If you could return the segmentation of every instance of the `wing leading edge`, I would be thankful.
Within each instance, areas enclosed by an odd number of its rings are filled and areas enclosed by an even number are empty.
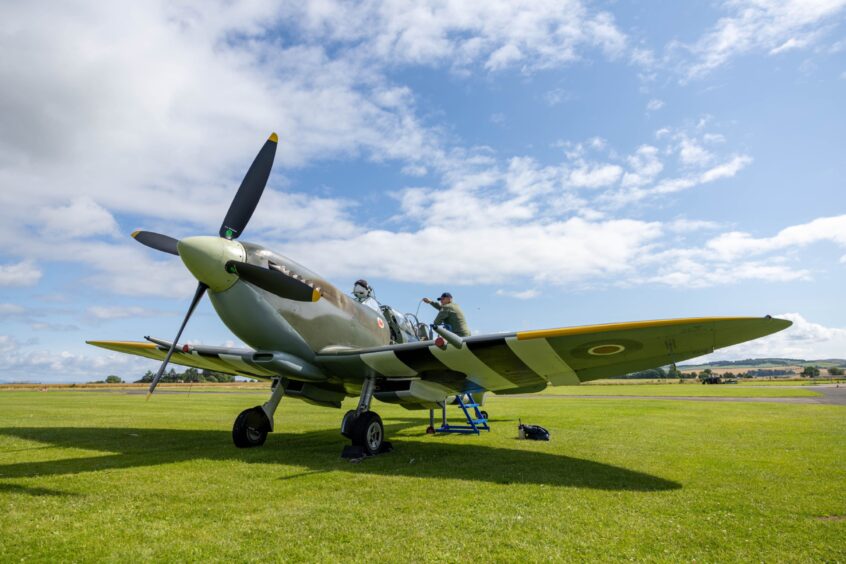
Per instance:
[[[176,349],[171,358],[171,362],[185,366],[254,378],[266,379],[273,377],[275,373],[252,362],[253,350],[221,347],[190,346],[184,349]],[[163,360],[170,346],[169,342],[155,340],[154,342],[114,341],[86,341],[87,344],[114,351],[159,360]]]

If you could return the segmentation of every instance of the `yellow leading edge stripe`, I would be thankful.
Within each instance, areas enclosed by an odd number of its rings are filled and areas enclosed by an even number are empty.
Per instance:
[[[521,340],[593,333],[605,331],[620,331],[656,327],[661,327],[708,322],[748,319],[757,319],[746,317],[704,317],[700,318],[689,318],[632,322],[613,323],[541,330],[522,331],[516,334],[517,339]]]
[[[131,348],[148,349],[152,349],[157,348],[157,344],[150,343],[127,341],[86,341],[86,343],[96,346],[103,345],[108,345],[123,346]]]

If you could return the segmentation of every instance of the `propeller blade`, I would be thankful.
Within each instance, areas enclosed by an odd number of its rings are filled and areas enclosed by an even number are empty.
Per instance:
[[[237,239],[242,233],[258,204],[269,177],[276,151],[278,139],[276,133],[272,133],[256,157],[246,174],[236,194],[224,219],[219,232],[220,236],[229,239]]]
[[[200,282],[197,287],[196,291],[190,306],[175,338],[171,344],[167,354],[164,360],[152,382],[149,388],[147,398],[148,399],[153,392],[162,376],[167,365],[176,347],[178,341],[188,321],[197,305],[208,287],[204,283]]]
[[[226,271],[237,274],[240,278],[280,297],[292,300],[306,302],[315,302],[321,298],[320,290],[309,285],[298,279],[271,268],[266,268],[238,261],[227,261],[226,266]]]
[[[177,245],[178,241],[171,237],[153,232],[137,230],[132,233],[132,237],[144,245],[160,251],[172,254],[178,256]]]

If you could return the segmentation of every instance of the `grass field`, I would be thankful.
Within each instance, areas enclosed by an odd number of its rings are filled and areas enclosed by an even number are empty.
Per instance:
[[[525,561],[556,560],[762,561],[846,561],[846,411],[840,406],[754,403],[719,403],[577,398],[542,396],[489,399],[493,431],[482,436],[426,436],[423,413],[379,404],[395,452],[354,464],[338,459],[344,440],[337,432],[341,412],[283,399],[277,430],[261,449],[237,450],[230,443],[231,422],[240,410],[264,401],[265,393],[233,392],[159,395],[150,400],[116,391],[0,391],[0,560],[162,560]],[[550,428],[551,443],[516,440],[516,418]],[[733,386],[677,386],[731,394]]]
[[[669,384],[592,385],[548,387],[541,395],[562,396],[662,396],[731,397],[814,397],[820,395],[811,389],[798,389],[775,386],[771,387],[764,386],[748,387],[738,384],[712,385],[703,385],[698,383],[682,384],[667,383]]]

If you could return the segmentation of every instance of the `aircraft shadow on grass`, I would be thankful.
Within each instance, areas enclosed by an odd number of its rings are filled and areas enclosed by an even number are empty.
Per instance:
[[[395,452],[352,464],[337,457],[344,440],[335,429],[296,434],[273,433],[263,448],[237,449],[232,445],[230,433],[218,430],[187,430],[132,428],[65,427],[24,427],[0,428],[0,434],[62,447],[108,452],[100,456],[5,464],[0,463],[0,479],[66,475],[104,470],[151,466],[195,460],[238,460],[250,463],[293,465],[309,469],[301,474],[285,475],[278,479],[291,479],[310,474],[338,471],[360,474],[470,480],[502,484],[537,484],[605,490],[638,491],[664,491],[681,488],[679,483],[636,471],[603,463],[556,454],[450,442],[450,437],[429,437],[419,440],[406,436],[397,437],[396,431],[411,423],[386,424],[392,432]],[[55,495],[52,491],[0,483],[0,491],[16,491],[38,495]]]

